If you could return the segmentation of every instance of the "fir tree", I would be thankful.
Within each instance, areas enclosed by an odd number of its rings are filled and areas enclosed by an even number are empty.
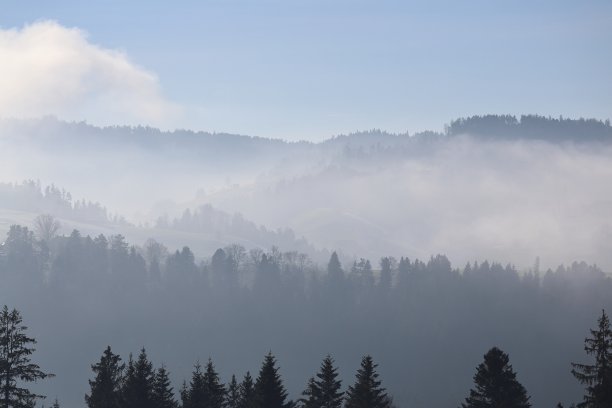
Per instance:
[[[337,253],[334,251],[331,256],[327,266],[327,270],[329,283],[331,285],[336,289],[337,287],[341,285],[344,279],[344,273],[340,262]]]
[[[152,363],[148,361],[145,349],[143,348],[140,353],[137,360],[133,362],[131,356],[128,366],[128,370],[123,389],[123,397],[124,405],[131,408],[150,408],[152,401],[154,374]]]
[[[156,371],[154,378],[152,392],[152,404],[153,408],[177,408],[178,404],[174,397],[173,389],[170,381],[168,372],[163,365]]]
[[[591,365],[584,364],[572,363],[573,368],[572,373],[581,383],[587,385],[586,394],[582,403],[578,404],[578,407],[599,408],[607,407],[612,407],[612,332],[609,319],[604,310],[598,321],[598,330],[590,330],[591,337],[585,339],[585,350],[588,355],[595,355],[595,363]]]
[[[184,380],[182,384],[181,388],[179,392],[181,399],[182,404],[182,408],[188,408],[189,406],[189,389],[185,380]]]
[[[132,356],[130,356],[130,361],[128,365],[128,370],[123,388],[123,401],[125,405],[131,408],[149,408],[152,404],[154,374],[153,369],[153,365],[147,358],[147,353],[143,347],[138,356],[138,360],[135,362],[132,361]]]
[[[36,340],[26,335],[27,326],[23,325],[20,313],[16,309],[10,310],[5,305],[0,314],[0,403],[2,408],[34,406],[35,400],[45,397],[33,393],[26,388],[19,386],[18,381],[25,382],[33,382],[53,375],[41,371],[39,366],[30,362],[30,356],[35,350],[32,346],[36,344]]]
[[[52,408],[60,408],[60,405],[57,398],[54,401],[53,406],[52,404]]]
[[[102,356],[99,363],[92,365],[92,369],[95,374],[95,379],[88,381],[91,389],[90,394],[85,396],[86,403],[89,408],[121,408],[121,390],[123,371],[125,366],[120,364],[121,360],[119,356],[112,353],[110,346],[108,346]]]
[[[311,377],[308,382],[306,389],[302,393],[303,397],[298,400],[300,408],[315,408],[320,407],[317,405],[318,397],[318,391],[317,386],[313,377]]]
[[[181,392],[183,401],[183,408],[209,408],[208,403],[209,403],[208,392],[205,378],[199,361],[195,366],[189,386],[189,388],[185,387],[183,391]]]
[[[286,408],[292,406],[292,403],[286,403],[287,394],[276,366],[276,360],[270,351],[265,358],[255,385],[255,399],[257,408]]]
[[[387,294],[392,288],[393,274],[393,268],[395,263],[395,259],[391,257],[383,257],[380,261],[381,268],[379,281],[378,286],[380,290],[383,295]]]
[[[226,391],[224,385],[220,382],[218,374],[215,370],[212,360],[209,358],[206,366],[206,370],[203,376],[205,388],[205,406],[208,408],[223,408],[225,400]]]
[[[348,387],[345,408],[391,408],[391,398],[386,394],[385,389],[381,387],[381,381],[378,380],[379,375],[376,371],[377,365],[373,363],[372,357],[368,355],[363,357],[360,368],[356,375],[356,381],[354,385]]]
[[[337,379],[338,375],[337,370],[333,365],[333,359],[328,355],[323,361],[321,365],[320,371],[317,375],[317,380],[315,380],[317,406],[324,408],[338,408],[342,406],[343,396],[344,393],[340,391],[341,385],[341,381]]]
[[[232,375],[230,382],[228,386],[226,402],[226,408],[239,408],[240,398],[240,387],[236,379],[235,375]]]
[[[239,408],[252,408],[256,407],[254,382],[249,372],[247,372],[243,380],[240,385],[239,390]]]
[[[470,395],[462,405],[463,408],[495,408],[499,407],[510,408],[529,408],[531,405],[525,388],[517,381],[515,373],[509,363],[509,359],[508,355],[495,346],[487,352],[484,357],[484,362],[477,367],[477,371],[474,377],[475,388],[470,391]]]

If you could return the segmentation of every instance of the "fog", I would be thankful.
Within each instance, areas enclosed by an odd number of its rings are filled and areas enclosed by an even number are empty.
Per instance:
[[[344,388],[351,384],[362,355],[371,354],[379,365],[381,379],[398,407],[456,406],[468,394],[474,369],[488,348],[498,345],[508,352],[536,407],[579,401],[583,391],[570,373],[570,362],[583,361],[583,341],[602,309],[612,307],[612,188],[612,129],[608,122],[526,117],[488,116],[451,121],[444,133],[391,134],[378,130],[336,136],[320,143],[292,143],[272,139],[181,130],[166,132],[147,127],[100,127],[54,119],[0,120],[0,232],[5,242],[0,248],[1,300],[21,311],[38,342],[37,361],[58,376],[34,387],[69,408],[83,406],[91,367],[108,344],[126,360],[144,346],[155,365],[168,367],[177,398],[181,382],[189,380],[194,363],[212,358],[224,383],[235,373],[239,379],[249,369],[254,376],[266,352],[275,353],[291,399],[297,400],[326,353],[336,358]],[[49,214],[61,223],[57,234],[44,237],[35,221],[42,214]],[[341,267],[330,260],[337,251]]]
[[[539,136],[507,137],[503,126],[475,136],[467,134],[440,134],[394,135],[373,131],[334,138],[322,143],[294,143],[232,135],[185,132],[164,133],[150,128],[98,128],[82,124],[68,124],[50,118],[39,121],[2,121],[0,144],[5,157],[0,166],[0,181],[14,183],[29,179],[38,180],[43,186],[53,184],[72,193],[72,197],[98,202],[133,225],[156,226],[161,216],[171,221],[182,216],[185,210],[207,205],[230,218],[237,214],[256,225],[273,231],[291,229],[297,238],[303,238],[317,250],[339,250],[345,258],[364,257],[376,259],[384,255],[426,257],[433,253],[443,252],[460,264],[484,257],[528,269],[538,256],[543,266],[550,267],[576,260],[588,260],[609,270],[612,266],[611,244],[612,189],[606,187],[612,175],[612,145],[592,137],[564,137],[547,140],[550,130],[545,128]],[[288,250],[302,249],[276,242],[272,243]],[[133,237],[143,243],[147,231]],[[193,244],[188,238],[180,245]]]

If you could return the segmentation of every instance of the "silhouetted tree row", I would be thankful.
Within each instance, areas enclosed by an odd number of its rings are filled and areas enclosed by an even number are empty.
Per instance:
[[[450,136],[464,134],[493,138],[532,139],[554,141],[572,140],[577,142],[584,141],[612,141],[612,127],[609,120],[602,121],[594,119],[570,119],[561,117],[556,118],[533,115],[523,115],[518,119],[511,115],[484,115],[454,120],[446,128],[446,133]]]
[[[346,392],[341,391],[341,382],[338,378],[338,369],[329,355],[324,359],[319,374],[310,379],[301,399],[297,401],[289,400],[275,358],[271,352],[266,355],[260,369],[258,377],[254,380],[248,371],[239,384],[234,374],[228,384],[224,384],[210,358],[203,369],[199,362],[195,364],[190,380],[184,382],[180,391],[180,403],[169,380],[169,374],[163,365],[156,371],[147,357],[146,351],[142,349],[136,361],[130,356],[127,367],[118,355],[114,354],[109,346],[105,350],[98,363],[92,365],[94,379],[89,381],[91,391],[84,397],[89,408],[243,408],[342,408],[392,408],[392,400],[378,379],[377,366],[370,355],[364,356],[357,372],[354,385],[348,387]]]
[[[56,216],[71,219],[77,221],[84,221],[102,224],[114,223],[121,224],[127,224],[124,218],[116,215],[111,215],[104,206],[97,202],[82,200],[73,200],[71,193],[52,184],[45,186],[41,185],[40,181],[26,180],[21,183],[0,183],[0,200],[3,208],[42,213],[50,213]]]
[[[268,247],[283,245],[311,253],[315,253],[316,249],[304,239],[296,237],[294,231],[288,228],[273,230],[268,229],[244,218],[240,213],[231,214],[218,210],[209,204],[200,206],[192,210],[186,209],[179,218],[170,219],[166,216],[158,217],[155,228],[202,233],[208,233],[212,232],[239,237],[243,240],[262,243]]]
[[[393,400],[383,387],[371,355],[364,356],[355,377],[355,382],[344,392],[333,360],[329,355],[325,357],[316,376],[310,378],[298,402],[290,401],[274,357],[270,351],[265,357],[255,382],[248,371],[240,384],[233,374],[228,384],[223,384],[210,357],[204,369],[197,361],[189,382],[183,381],[179,404],[164,365],[155,370],[143,347],[135,361],[130,353],[127,367],[121,358],[107,346],[98,363],[91,365],[94,376],[89,382],[90,392],[84,396],[88,408],[296,408],[393,408]],[[32,392],[24,386],[28,383],[54,376],[41,370],[31,359],[36,340],[28,336],[20,313],[5,306],[0,314],[0,405],[4,408],[34,408],[36,400],[46,398]],[[484,356],[484,361],[475,369],[474,386],[460,408],[530,408],[532,404],[524,386],[517,380],[517,376],[509,362],[509,356],[497,347],[493,347]],[[573,363],[572,373],[586,388],[584,398],[578,407],[599,408],[610,407],[612,402],[612,332],[608,316],[603,310],[597,328],[590,330],[591,336],[585,339],[585,352],[595,357],[593,364]],[[60,408],[57,398],[52,407]]]

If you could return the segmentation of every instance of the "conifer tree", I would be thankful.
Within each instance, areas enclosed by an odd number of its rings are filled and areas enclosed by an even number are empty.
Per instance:
[[[254,408],[256,403],[255,399],[256,399],[254,384],[253,380],[248,370],[246,374],[240,385],[239,394],[239,408]]]
[[[60,405],[57,398],[54,401],[53,406],[52,404],[52,408],[60,408]]]
[[[572,373],[581,383],[587,386],[583,402],[577,407],[594,408],[612,407],[612,332],[609,319],[604,310],[598,321],[598,330],[590,330],[591,337],[585,339],[585,350],[588,355],[594,355],[596,361],[592,365],[572,363],[573,368]]]
[[[183,408],[208,408],[206,405],[206,390],[204,378],[199,361],[195,366],[188,389],[184,383],[183,389],[181,393],[183,402]]]
[[[215,370],[212,360],[209,357],[203,377],[205,386],[205,403],[207,408],[223,408],[225,400],[226,391],[224,385],[220,381],[218,374]]]
[[[334,251],[331,256],[327,266],[327,270],[329,283],[331,285],[336,289],[340,285],[341,285],[344,279],[344,273],[340,262],[337,253]]]
[[[337,368],[333,366],[334,360],[328,355],[323,361],[321,365],[320,371],[317,375],[317,380],[315,380],[317,406],[324,408],[338,408],[342,406],[343,396],[344,393],[340,391],[341,385],[341,381],[337,378],[338,376]]]
[[[189,405],[189,389],[185,380],[184,380],[182,384],[181,388],[179,392],[181,399],[182,405],[181,403],[182,408],[187,408]]]
[[[236,379],[235,375],[232,375],[230,382],[228,386],[226,402],[226,408],[239,408],[240,398],[240,387]]]
[[[292,406],[292,402],[286,403],[287,393],[282,383],[280,375],[276,366],[276,360],[270,351],[265,358],[255,385],[255,399],[257,408],[287,408]]]
[[[391,398],[386,394],[385,389],[381,387],[381,381],[378,380],[379,375],[376,371],[377,365],[373,363],[372,357],[367,355],[362,358],[361,366],[356,375],[356,381],[354,385],[348,387],[345,408],[391,408]]]
[[[510,363],[508,355],[495,346],[484,355],[484,362],[477,367],[477,371],[474,377],[475,388],[470,391],[470,395],[462,405],[463,408],[491,408],[504,407],[511,408],[527,408],[531,407],[527,393],[525,389],[518,381]]]
[[[122,358],[112,353],[110,346],[105,349],[99,363],[92,365],[92,369],[95,374],[94,380],[89,380],[91,390],[89,395],[85,396],[86,403],[89,408],[121,408],[121,389],[124,365],[120,363]]]
[[[314,377],[311,377],[308,382],[306,389],[302,393],[302,397],[298,401],[300,408],[317,408],[318,394],[317,386],[315,382]]]
[[[391,290],[392,286],[393,276],[393,268],[395,263],[395,259],[391,257],[383,257],[380,261],[381,268],[379,281],[378,286],[383,295],[387,293]]]
[[[53,376],[42,371],[39,366],[30,362],[30,356],[35,350],[32,346],[36,344],[36,340],[26,335],[27,326],[23,325],[20,313],[16,309],[10,310],[5,305],[0,314],[0,404],[2,408],[33,406],[36,399],[44,398],[44,396],[35,394],[22,386],[17,382],[31,382]]]
[[[131,352],[128,357],[127,366],[124,373],[121,390],[121,404],[122,406],[126,405],[126,394],[130,394],[130,388],[128,384],[132,382],[135,375],[135,369],[134,365],[133,356]],[[127,399],[132,400],[128,395]]]
[[[133,362],[131,357],[128,365],[128,369],[123,389],[123,397],[124,405],[131,408],[149,408],[152,404],[153,389],[154,373],[152,363],[148,361],[145,349],[143,348],[140,353],[137,360]]]
[[[156,372],[153,380],[152,397],[152,408],[177,408],[178,404],[174,397],[174,393],[171,384],[168,371],[165,368],[163,364]]]
[[[410,261],[408,258],[401,257],[398,264],[397,271],[398,274],[397,279],[397,287],[404,290],[408,287],[409,281],[410,270],[411,266]]]

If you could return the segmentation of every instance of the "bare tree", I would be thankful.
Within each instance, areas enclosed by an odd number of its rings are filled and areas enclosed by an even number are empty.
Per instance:
[[[41,214],[35,218],[34,223],[34,228],[39,238],[44,241],[48,242],[55,237],[58,231],[61,227],[60,223],[53,215],[47,214]]]

